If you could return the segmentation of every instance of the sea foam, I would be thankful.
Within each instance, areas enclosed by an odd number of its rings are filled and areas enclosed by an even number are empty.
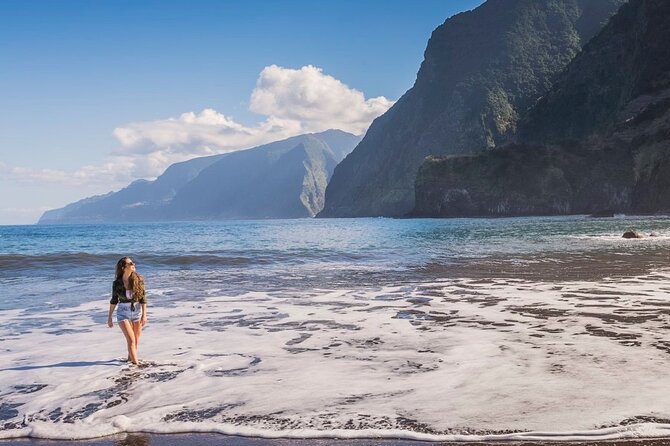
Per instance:
[[[593,440],[670,436],[670,334],[669,272],[657,271],[639,277],[583,282],[535,282],[523,280],[453,279],[349,289],[249,292],[233,296],[215,295],[197,301],[161,302],[162,290],[153,290],[147,326],[140,342],[141,368],[124,363],[125,343],[118,327],[106,328],[106,299],[66,308],[48,309],[38,314],[23,310],[0,311],[0,366],[1,396],[0,437],[87,438],[126,432],[207,432],[266,437],[398,438],[439,441],[470,440]]]

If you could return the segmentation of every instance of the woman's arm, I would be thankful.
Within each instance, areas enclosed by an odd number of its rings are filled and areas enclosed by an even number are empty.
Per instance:
[[[142,311],[141,321],[140,321],[142,326],[146,325],[147,321],[147,316],[146,307],[147,307],[146,303],[142,303],[141,305]]]
[[[112,317],[116,304],[110,304],[109,308],[107,324],[109,328],[113,327],[113,321]]]

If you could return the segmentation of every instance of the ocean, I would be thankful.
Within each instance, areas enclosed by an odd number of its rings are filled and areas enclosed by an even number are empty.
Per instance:
[[[273,438],[396,438],[416,440],[598,440],[670,436],[670,218],[617,216],[603,219],[573,216],[493,219],[316,219],[103,225],[0,226],[0,439],[27,437],[57,439],[91,438],[127,432],[177,433],[206,432]],[[126,363],[126,343],[118,327],[105,326],[116,260],[128,254],[145,279],[149,298],[148,321],[139,344],[140,368]],[[646,236],[641,239],[622,239],[623,232],[632,228]]]

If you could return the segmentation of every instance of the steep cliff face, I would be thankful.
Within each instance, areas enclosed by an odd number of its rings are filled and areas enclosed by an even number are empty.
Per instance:
[[[359,143],[360,137],[337,130],[330,130],[325,132],[299,136],[242,151],[210,157],[198,158],[173,165],[154,181],[138,180],[120,191],[102,196],[88,198],[59,209],[46,212],[38,223],[98,223],[140,221],[240,218],[288,218],[313,216],[323,208],[325,188],[337,163]]]
[[[312,217],[323,207],[323,197],[327,183],[342,153],[348,153],[359,140],[356,136],[339,132],[345,137],[338,145],[331,139],[334,149],[319,135],[304,135],[253,149],[229,154],[200,173],[198,177],[181,189],[164,212],[164,219],[188,219],[276,218]]]
[[[447,217],[514,216],[594,213],[625,209],[630,205],[635,181],[633,171],[629,167],[633,161],[630,152],[620,145],[605,146],[597,149],[574,146],[567,150],[540,146],[514,145],[488,153],[469,156],[457,156],[450,158],[429,158],[422,164],[417,177],[417,201],[412,216]]]
[[[525,117],[520,124],[519,141],[556,142],[582,139],[594,133],[611,133],[625,120],[633,117],[649,105],[642,96],[661,94],[667,83],[668,69],[670,65],[670,47],[660,29],[668,23],[664,15],[666,4],[634,1],[623,6],[601,33],[589,42],[582,51],[557,78],[554,88],[547,93]]]
[[[670,210],[670,45],[670,2],[663,0],[631,0],[568,66],[551,89],[521,122],[516,144],[470,157],[436,157],[425,160],[417,176],[415,215],[434,216],[484,216],[592,213],[604,210],[645,213]]]
[[[336,169],[327,189],[325,207],[319,216],[328,217],[402,215],[412,209],[414,202],[414,181],[418,167],[427,155],[438,155],[472,153],[495,146],[514,137],[520,116],[541,96],[547,92],[554,78],[621,4],[622,0],[490,0],[475,10],[453,16],[434,31],[429,41],[415,84],[387,113],[375,120],[359,145]]]

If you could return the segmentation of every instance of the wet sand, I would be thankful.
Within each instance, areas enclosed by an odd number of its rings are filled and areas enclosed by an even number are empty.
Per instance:
[[[667,268],[670,260],[670,251],[665,248],[651,248],[623,253],[611,252],[528,256],[516,258],[497,258],[493,257],[475,262],[464,262],[447,265],[429,264],[419,270],[430,276],[467,278],[485,280],[497,279],[526,280],[543,282],[578,281],[598,281],[608,277],[627,280],[654,270]],[[554,446],[558,443],[570,446],[670,446],[670,438],[576,442],[463,442],[455,443],[378,439],[357,440],[345,439],[269,439],[209,434],[192,433],[188,434],[124,434],[95,439],[77,441],[32,439],[28,438],[0,440],[0,446],[63,446],[68,445],[85,446],[184,446],[188,445],[203,446],[223,445],[240,446],[344,446],[425,446],[429,445],[452,446],[507,446],[511,444],[522,446]],[[635,346],[635,338],[629,338],[630,333],[617,331],[609,327],[613,323],[631,327],[654,318],[654,314],[617,313],[613,305],[601,303],[600,307],[612,306],[614,310],[596,312],[588,302],[590,298],[600,298],[598,289],[586,289],[577,294],[564,293],[563,298],[581,301],[575,308],[583,308],[582,313],[575,311],[574,315],[590,317],[607,325],[607,330],[586,324],[583,335],[610,338],[624,345]],[[557,319],[566,315],[561,308],[543,307],[510,307],[510,311],[518,315],[534,318],[541,322],[548,319]],[[438,316],[412,319],[417,326],[428,326],[432,321],[441,322]],[[458,301],[479,303],[478,296],[466,297],[460,296]],[[670,353],[670,344],[661,343],[655,348]],[[554,329],[531,321],[538,331]],[[422,296],[431,296],[430,287],[422,290]],[[286,346],[300,343],[305,338],[298,338],[299,342],[291,339]],[[482,307],[494,302],[490,298],[481,301]],[[657,314],[667,314],[667,310],[660,308]],[[443,292],[438,292],[437,297],[446,299]],[[422,301],[416,301],[417,308],[421,308]],[[428,312],[415,310],[420,316]],[[661,280],[648,276],[645,280]],[[661,306],[660,302],[654,301],[652,305]],[[444,322],[454,322],[452,317]]]
[[[426,274],[430,277],[457,278],[518,279],[545,282],[562,281],[597,281],[606,278],[628,278],[647,274],[654,270],[667,268],[670,263],[670,251],[665,247],[654,247],[642,248],[633,246],[631,250],[618,250],[584,253],[547,253],[514,257],[498,257],[494,256],[484,259],[455,261],[449,264],[430,263],[412,272]]]
[[[20,439],[0,440],[0,446],[159,446],[313,446],[448,446],[545,446],[549,445],[582,446],[670,446],[670,438],[635,440],[623,440],[580,442],[462,442],[454,443],[375,439],[356,440],[344,439],[269,439],[246,437],[229,436],[217,434],[197,434],[123,434],[97,439],[73,441],[63,440]]]

